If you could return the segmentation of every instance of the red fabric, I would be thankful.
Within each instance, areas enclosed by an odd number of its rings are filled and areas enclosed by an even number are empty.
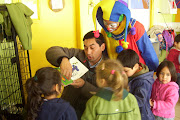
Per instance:
[[[179,70],[180,65],[178,59],[178,57],[180,53],[180,51],[174,48],[172,48],[169,52],[167,59],[168,60],[174,63],[174,64],[176,68],[176,72],[179,73],[180,73],[180,68]]]
[[[131,34],[130,32],[127,36],[127,42],[129,42],[128,49],[132,49],[133,50],[138,54],[139,58],[139,62],[145,64],[146,64],[143,58],[142,57],[140,52],[136,43],[143,35],[145,31],[144,26],[139,22],[137,20],[134,26],[136,29],[136,34],[135,35],[131,35]]]

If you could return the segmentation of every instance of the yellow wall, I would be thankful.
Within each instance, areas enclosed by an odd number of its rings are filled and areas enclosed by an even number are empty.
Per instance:
[[[63,10],[58,12],[54,12],[50,9],[48,4],[48,0],[39,0],[39,5],[40,9],[39,14],[40,12],[40,20],[33,20],[32,31],[32,50],[29,50],[30,56],[30,61],[32,73],[33,76],[38,68],[46,66],[51,66],[47,61],[45,55],[46,50],[50,47],[53,46],[73,47],[77,47],[76,36],[76,24],[75,11],[76,13],[75,6],[75,0],[65,0],[65,5]]]
[[[63,10],[58,12],[53,12],[50,8],[49,10],[48,0],[39,0],[40,11],[39,12],[40,16],[40,20],[33,20],[32,31],[32,50],[29,50],[30,54],[30,61],[32,73],[33,76],[38,68],[46,66],[51,66],[47,61],[45,55],[46,50],[50,47],[53,46],[72,47],[79,48],[83,49],[83,42],[82,40],[84,35],[91,30],[94,30],[94,26],[92,18],[92,14],[89,13],[89,1],[85,0],[63,0],[65,1],[65,5]],[[92,0],[95,6],[100,0]],[[101,29],[100,24],[98,28],[99,30]]]
[[[152,5],[151,8],[152,8],[151,11],[151,25],[150,25],[152,28],[152,24],[153,25],[161,23],[164,23],[163,27],[164,26],[166,26],[165,21],[166,23],[170,23],[174,21],[175,21],[175,15],[171,14],[166,14],[158,13],[159,9],[160,9],[162,4],[161,5],[161,1],[157,0],[151,0]]]
[[[54,12],[49,8],[48,4],[48,0],[39,0],[40,10],[40,20],[34,20],[34,22],[32,26],[32,36],[33,34],[32,43],[32,50],[28,51],[30,52],[30,59],[32,74],[33,75],[38,68],[46,66],[50,66],[46,59],[45,54],[46,51],[49,47],[54,46],[72,47],[79,48],[83,48],[83,44],[82,39],[85,34],[89,31],[94,29],[94,24],[93,24],[91,11],[89,8],[89,0],[65,0],[65,5],[63,10],[59,12]],[[158,13],[156,8],[160,7],[158,6],[153,6],[155,10],[151,11],[153,16],[151,16],[151,26],[155,24],[161,23],[165,23],[162,15]],[[174,19],[173,15],[164,15],[166,23],[167,22],[172,22]],[[94,4],[94,6],[101,0],[91,0]],[[155,5],[159,5],[158,1],[156,0],[152,0],[154,4]],[[98,27],[99,31],[102,27]]]
[[[82,37],[88,32],[92,30],[94,31],[95,30],[93,21],[92,16],[92,11],[95,5],[101,1],[99,0],[80,0],[80,13],[81,27]],[[101,31],[101,27],[102,28],[97,21],[97,28],[100,32]],[[90,5],[88,4],[92,4],[92,6]]]

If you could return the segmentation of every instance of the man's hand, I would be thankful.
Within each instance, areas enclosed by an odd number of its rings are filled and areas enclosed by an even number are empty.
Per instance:
[[[79,88],[83,86],[85,83],[85,81],[83,79],[79,78],[79,79],[72,81],[74,82],[69,85],[71,85],[75,87],[75,88]]]
[[[63,57],[60,65],[61,74],[65,76],[67,79],[71,79],[72,73],[72,67],[70,63],[68,58],[64,57],[64,59]]]

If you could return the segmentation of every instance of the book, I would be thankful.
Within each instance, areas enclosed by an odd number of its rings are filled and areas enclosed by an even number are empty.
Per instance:
[[[72,81],[75,80],[76,80],[83,76],[88,70],[88,68],[81,63],[76,57],[71,57],[73,58],[69,59],[70,63],[72,66],[72,76],[70,80],[69,80],[64,76],[61,74],[62,75],[62,79],[61,80],[64,86],[65,85],[66,86],[74,82]],[[59,66],[58,68],[55,69],[58,69],[60,72],[60,70]]]

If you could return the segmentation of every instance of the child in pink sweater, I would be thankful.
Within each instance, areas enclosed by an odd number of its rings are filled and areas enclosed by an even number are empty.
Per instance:
[[[164,61],[158,66],[156,75],[157,77],[156,81],[154,82],[151,94],[150,104],[152,108],[152,111],[155,116],[156,120],[174,120],[175,114],[175,106],[179,98],[179,94],[178,93],[179,87],[176,82],[177,78],[176,70],[174,64],[170,61]]]

